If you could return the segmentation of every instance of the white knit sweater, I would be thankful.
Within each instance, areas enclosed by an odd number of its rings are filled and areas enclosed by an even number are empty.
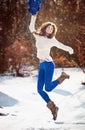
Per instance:
[[[51,39],[46,37],[34,34],[33,34],[36,40],[37,53],[37,57],[40,59],[47,61],[52,61],[52,59],[50,55],[49,55],[51,47],[56,46],[56,47],[61,49],[65,51],[68,51],[71,55],[73,53],[73,49],[72,48],[67,46],[63,44],[57,40],[56,39],[55,37],[51,38]],[[33,15],[32,14],[30,23],[29,28],[32,33],[33,31],[34,33],[35,29],[36,16]]]

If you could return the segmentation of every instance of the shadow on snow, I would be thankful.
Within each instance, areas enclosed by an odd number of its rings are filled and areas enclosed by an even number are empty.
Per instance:
[[[12,106],[18,103],[18,100],[15,99],[9,96],[8,95],[1,92],[0,93],[0,106],[7,107],[8,106]]]

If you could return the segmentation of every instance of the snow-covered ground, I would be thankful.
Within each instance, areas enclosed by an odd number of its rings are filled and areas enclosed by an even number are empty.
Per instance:
[[[70,75],[70,80],[66,79],[62,84],[56,87],[53,91],[48,93],[53,101],[54,101],[59,108],[58,117],[56,121],[54,121],[53,122],[51,113],[47,107],[46,108],[46,104],[44,101],[40,96],[37,91],[37,75],[36,77],[37,71],[33,72],[33,75],[24,78],[20,77],[4,76],[0,76],[0,106],[3,106],[3,110],[1,107],[0,109],[0,113],[9,113],[9,115],[7,116],[0,116],[0,130],[85,130],[85,86],[80,83],[85,80],[85,75],[80,68],[69,68],[63,70]],[[61,73],[61,69],[55,69],[55,71],[53,79],[57,78],[60,74]]]

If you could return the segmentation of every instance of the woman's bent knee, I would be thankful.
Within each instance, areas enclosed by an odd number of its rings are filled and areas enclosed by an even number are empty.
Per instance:
[[[52,91],[51,90],[50,85],[45,85],[45,90],[48,92]]]

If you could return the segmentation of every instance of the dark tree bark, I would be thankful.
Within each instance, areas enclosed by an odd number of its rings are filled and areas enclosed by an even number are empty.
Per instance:
[[[28,7],[27,0],[17,0],[19,1],[13,0],[1,0],[0,3],[0,72],[3,72],[12,65],[14,69],[19,64],[21,64],[25,62],[30,62],[31,64],[35,63],[35,65],[36,65],[38,61],[35,59],[36,55],[36,50],[34,42],[36,42],[35,41],[32,34],[30,33],[29,29],[30,17],[31,17],[29,12],[28,11]]]

